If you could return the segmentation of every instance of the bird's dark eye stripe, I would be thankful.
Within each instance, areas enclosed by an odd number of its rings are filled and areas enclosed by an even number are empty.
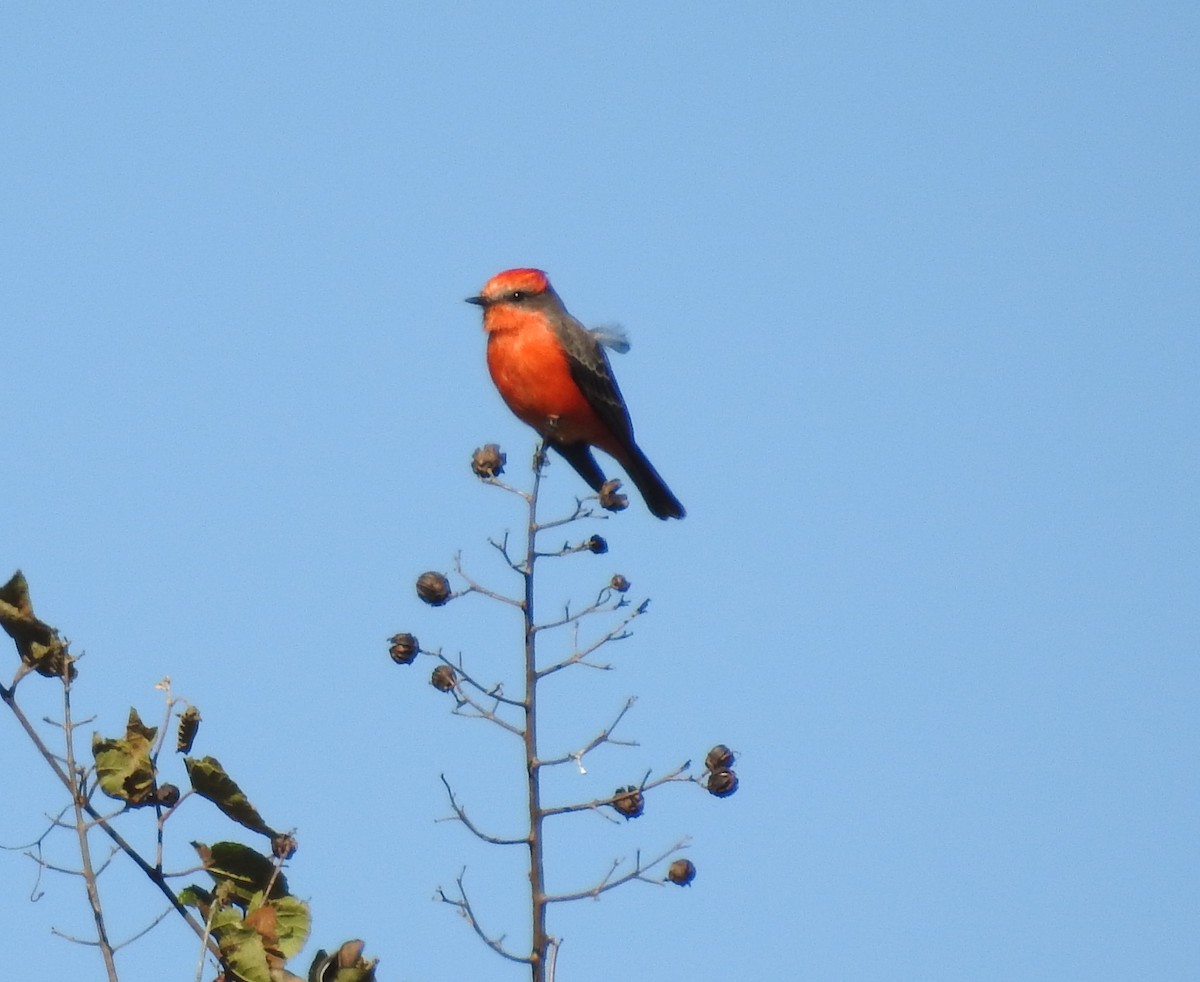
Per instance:
[[[513,301],[520,301],[525,299],[527,295],[524,291],[517,290],[511,293],[510,298]]]

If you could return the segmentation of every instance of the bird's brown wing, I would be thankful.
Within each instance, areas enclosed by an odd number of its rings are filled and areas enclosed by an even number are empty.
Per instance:
[[[556,319],[555,330],[567,354],[572,377],[593,409],[621,444],[628,447],[633,447],[633,432],[628,410],[615,380],[606,354],[594,335],[569,314]]]

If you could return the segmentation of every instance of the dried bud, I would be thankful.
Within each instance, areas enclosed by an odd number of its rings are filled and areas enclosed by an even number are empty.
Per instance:
[[[199,710],[194,706],[190,705],[180,714],[177,735],[177,752],[187,754],[191,752],[194,740],[197,734],[201,718]]]
[[[451,589],[448,579],[441,573],[434,571],[428,571],[420,575],[416,583],[416,590],[420,599],[431,606],[440,606],[448,602],[451,596]]]
[[[722,770],[729,770],[735,762],[735,755],[726,745],[718,744],[708,752],[705,762],[706,769],[710,772],[714,772]]]
[[[390,656],[395,663],[404,665],[411,664],[420,650],[417,638],[410,633],[398,633],[389,639],[391,646],[389,650]]]
[[[671,882],[681,886],[689,886],[696,875],[696,868],[690,860],[680,858],[672,862],[668,869],[667,879]]]
[[[333,982],[337,978],[353,979],[357,982],[374,982],[378,959],[366,959],[361,956],[365,946],[362,940],[346,941],[336,952],[331,954],[322,949],[317,952],[309,969],[308,978],[309,982]]]
[[[711,773],[707,781],[706,787],[710,794],[720,798],[728,797],[736,791],[738,786],[738,780],[736,775],[732,770],[724,769]]]
[[[480,478],[493,478],[503,473],[504,466],[506,462],[506,456],[500,449],[498,444],[490,443],[474,451],[471,464],[473,472]]]
[[[456,686],[456,679],[454,671],[450,666],[442,664],[436,667],[433,671],[431,677],[431,684],[440,691],[445,692],[451,691]]]
[[[155,802],[169,808],[178,803],[180,796],[180,791],[177,786],[170,784],[165,784],[155,789]]]
[[[615,591],[621,593],[627,592],[630,588],[630,583],[624,575],[617,574],[612,577],[610,583],[610,587]]]
[[[617,492],[622,483],[618,480],[609,480],[603,484],[598,494],[599,504],[606,510],[614,512],[621,511],[628,507],[628,497]]]
[[[629,786],[624,788],[618,788],[611,803],[613,808],[627,819],[637,818],[643,814],[644,806],[644,798],[640,789],[634,786]]]
[[[285,860],[291,859],[298,847],[298,843],[294,836],[284,833],[277,833],[272,838],[272,854],[275,858]]]
[[[584,544],[585,548],[597,555],[607,553],[608,547],[606,540],[602,537],[598,535],[592,535]]]

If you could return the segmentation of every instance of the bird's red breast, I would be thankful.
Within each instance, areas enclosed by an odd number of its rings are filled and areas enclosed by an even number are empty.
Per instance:
[[[590,451],[594,446],[616,458],[637,486],[652,514],[660,518],[684,518],[685,510],[635,442],[629,414],[598,336],[569,314],[543,271],[531,268],[516,268],[496,274],[470,302],[483,308],[483,325],[488,337],[487,363],[496,388],[515,415],[547,439],[596,492],[603,488],[606,478]]]
[[[573,378],[568,357],[550,321],[543,312],[505,304],[497,304],[484,310],[484,327],[488,334],[487,363],[494,382],[503,399],[516,416],[545,436],[550,429],[552,419],[555,438],[565,442],[584,442],[595,445],[621,459],[623,454]]]

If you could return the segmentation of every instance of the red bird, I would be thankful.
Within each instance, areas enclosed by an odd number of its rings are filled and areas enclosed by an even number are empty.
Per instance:
[[[487,362],[492,379],[505,402],[517,417],[534,429],[571,464],[593,490],[599,491],[606,479],[591,452],[596,446],[617,460],[639,490],[652,514],[663,519],[684,517],[685,510],[635,442],[629,413],[615,380],[599,334],[588,329],[568,313],[544,272],[526,267],[501,272],[486,283],[480,295],[466,300],[483,308],[483,327],[487,334]]]

